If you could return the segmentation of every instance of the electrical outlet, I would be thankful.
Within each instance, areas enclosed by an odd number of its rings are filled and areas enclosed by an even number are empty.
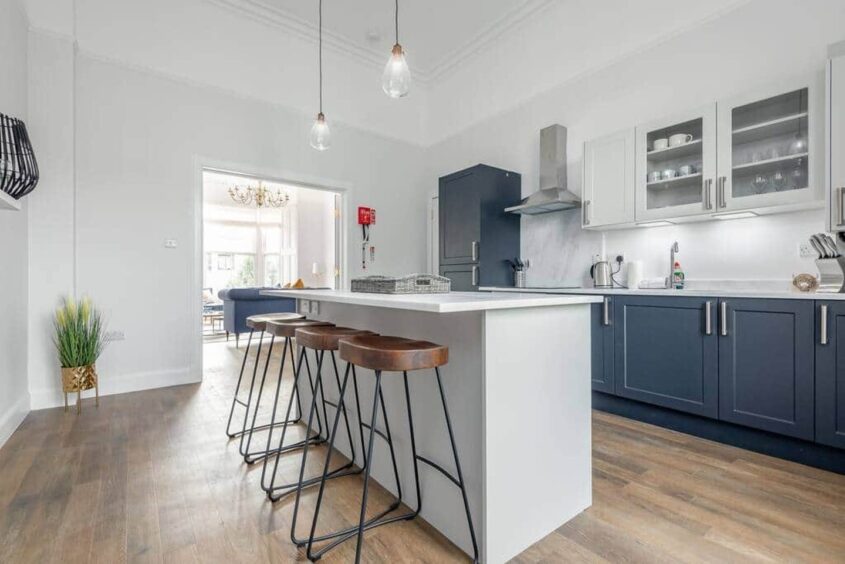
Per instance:
[[[168,249],[176,248],[177,246],[177,240],[175,239],[165,239],[164,244],[165,248],[170,248]]]
[[[307,315],[311,313],[311,304],[310,300],[299,299],[299,314]]]
[[[808,242],[804,241],[804,242],[799,243],[799,257],[804,258],[811,258],[817,256],[817,253],[813,250]]]
[[[107,331],[105,335],[106,339],[110,341],[118,341],[125,340],[125,336],[124,331],[114,330],[112,331]]]

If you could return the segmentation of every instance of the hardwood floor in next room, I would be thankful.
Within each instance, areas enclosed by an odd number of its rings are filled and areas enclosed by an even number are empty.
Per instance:
[[[306,561],[288,540],[293,499],[270,504],[258,487],[262,465],[246,466],[237,454],[237,442],[225,439],[223,429],[242,351],[225,342],[206,345],[206,370],[204,383],[102,398],[99,410],[87,403],[81,415],[57,409],[32,412],[0,452],[0,562],[277,562]],[[633,562],[843,562],[845,556],[845,477],[594,411],[593,448],[594,506],[514,559],[519,563],[584,561]],[[368,533],[363,555],[366,562],[459,562],[468,560],[451,543],[421,520],[388,526]],[[327,493],[334,503],[326,507],[326,528],[355,521],[360,495],[360,480],[356,477],[333,481]],[[351,562],[355,544],[348,543],[324,557],[325,562]],[[306,495],[300,534],[304,535],[314,494]],[[371,505],[376,510],[385,500],[385,492],[377,487]],[[287,479],[298,469],[294,456],[281,471]]]

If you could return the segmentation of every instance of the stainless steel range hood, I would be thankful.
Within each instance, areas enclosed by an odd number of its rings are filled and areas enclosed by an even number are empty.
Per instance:
[[[534,215],[581,207],[581,201],[578,196],[567,190],[567,157],[566,153],[567,139],[567,131],[565,127],[560,125],[553,125],[540,130],[540,189],[521,201],[519,205],[508,207],[503,211],[527,215]]]

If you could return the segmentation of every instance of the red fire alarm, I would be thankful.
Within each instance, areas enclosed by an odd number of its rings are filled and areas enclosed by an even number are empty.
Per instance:
[[[375,210],[367,207],[359,206],[358,209],[358,225],[370,225],[375,223]]]

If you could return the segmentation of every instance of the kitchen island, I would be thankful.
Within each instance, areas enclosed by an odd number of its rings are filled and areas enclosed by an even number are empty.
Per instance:
[[[482,560],[491,563],[506,562],[591,505],[590,303],[602,301],[598,296],[562,296],[510,293],[461,293],[418,295],[379,295],[330,290],[267,290],[266,294],[298,298],[300,312],[312,318],[384,334],[431,341],[450,347],[449,362],[442,371]],[[422,372],[410,379],[418,452],[454,471],[435,378]],[[473,554],[460,494],[453,484],[435,472],[422,468],[423,518],[469,554]],[[415,506],[410,448],[401,375],[384,374],[383,386],[407,506]],[[392,471],[384,444],[378,445],[372,477],[393,492]],[[371,406],[374,380],[371,371],[359,370],[363,412]],[[331,395],[336,395],[333,374],[324,372],[324,382]],[[349,446],[339,434],[337,447],[349,457]],[[360,446],[355,450],[360,465]]]

